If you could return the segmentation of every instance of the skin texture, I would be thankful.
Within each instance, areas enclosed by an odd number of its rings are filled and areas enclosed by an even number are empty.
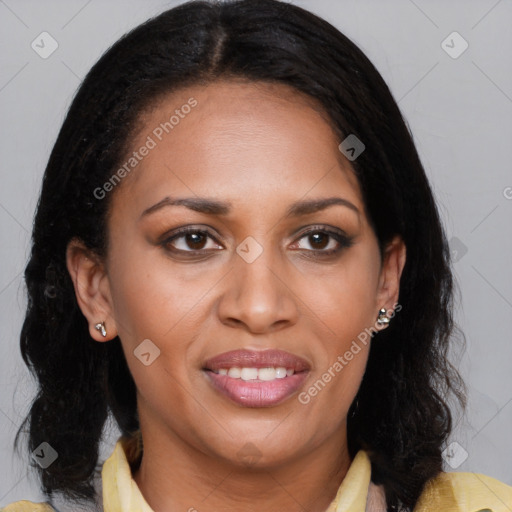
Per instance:
[[[138,407],[145,450],[141,465],[134,477],[150,506],[157,512],[166,510],[253,511],[259,510],[322,511],[329,506],[350,465],[346,431],[347,413],[364,375],[369,343],[307,404],[299,403],[298,393],[274,407],[250,408],[235,404],[214,389],[202,369],[205,360],[232,349],[282,349],[304,358],[312,368],[300,392],[308,389],[345,352],[364,329],[374,325],[380,308],[391,310],[398,300],[399,280],[405,261],[405,246],[397,236],[388,247],[382,263],[375,234],[368,223],[360,190],[349,161],[338,150],[339,139],[311,99],[285,86],[223,80],[206,86],[196,86],[168,95],[144,115],[132,149],[140,148],[155,129],[193,96],[198,104],[160,141],[114,191],[108,224],[110,245],[103,261],[74,240],[68,246],[67,261],[80,307],[89,321],[91,338],[100,343],[119,336],[138,391]],[[209,197],[232,204],[228,215],[200,213],[183,206],[166,206],[146,215],[141,213],[166,197]],[[294,201],[335,196],[349,200],[360,213],[340,204],[299,217],[286,217],[286,211]],[[343,230],[354,242],[344,249],[333,237],[315,239],[302,233],[312,225],[321,230]],[[132,353],[144,339],[149,339],[162,351],[150,366],[144,366]],[[182,237],[166,244],[160,243],[182,225],[209,230],[215,238]],[[248,264],[235,250],[250,235],[264,250],[258,258]],[[259,455],[249,464],[241,455],[251,442]],[[104,339],[93,325],[104,320],[108,335]],[[330,248],[341,248],[337,254],[322,256]],[[203,255],[192,256],[192,249],[203,250]]]

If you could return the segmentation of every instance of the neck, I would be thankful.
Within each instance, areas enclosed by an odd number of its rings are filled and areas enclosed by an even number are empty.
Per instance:
[[[325,512],[334,497],[351,464],[346,441],[346,428],[336,433],[321,445],[302,455],[272,468],[258,467],[238,463],[207,455],[167,430],[163,436],[153,424],[148,430],[141,424],[144,441],[144,452],[140,466],[133,477],[145,499],[154,512],[186,511],[193,512],[237,512],[241,510],[250,512],[286,510],[290,512]]]

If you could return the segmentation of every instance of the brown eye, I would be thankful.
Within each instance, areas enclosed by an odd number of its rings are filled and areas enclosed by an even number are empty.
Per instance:
[[[207,240],[207,236],[201,233],[190,233],[183,236],[184,241],[185,245],[194,250],[198,250],[203,249],[205,244]]]
[[[304,250],[316,256],[324,256],[333,255],[339,253],[342,249],[350,247],[353,243],[353,237],[346,236],[343,232],[333,231],[323,227],[315,226],[303,234],[294,245],[293,249]]]
[[[222,249],[223,247],[218,244],[214,238],[208,231],[188,227],[178,231],[163,241],[163,245],[169,249],[176,252],[188,252],[193,253],[197,251],[205,251]]]
[[[330,236],[324,233],[320,232],[308,235],[308,240],[311,246],[316,250],[320,250],[325,249],[325,248],[328,244]]]

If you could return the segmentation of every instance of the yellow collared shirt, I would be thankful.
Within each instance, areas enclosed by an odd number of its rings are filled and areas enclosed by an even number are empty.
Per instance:
[[[467,472],[443,472],[428,483],[413,512],[512,512],[512,487],[485,475]],[[103,465],[102,474],[103,502],[104,512],[154,512],[145,500],[133,478],[121,439],[117,442],[113,452]],[[368,493],[371,477],[371,466],[369,458],[365,451],[360,450],[356,455],[333,501],[325,512],[366,512]],[[53,508],[46,503],[35,503],[27,501],[18,501],[0,509],[4,512],[54,512]]]

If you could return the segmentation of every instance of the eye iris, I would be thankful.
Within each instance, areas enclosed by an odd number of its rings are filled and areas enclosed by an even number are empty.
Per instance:
[[[328,244],[329,235],[328,235],[324,233],[315,233],[310,235],[309,236],[310,242],[312,246],[318,249],[322,249],[326,247]]]
[[[206,238],[203,234],[197,233],[189,233],[185,235],[186,237],[187,245],[193,249],[202,249],[206,240]],[[196,246],[200,244],[200,247]]]

